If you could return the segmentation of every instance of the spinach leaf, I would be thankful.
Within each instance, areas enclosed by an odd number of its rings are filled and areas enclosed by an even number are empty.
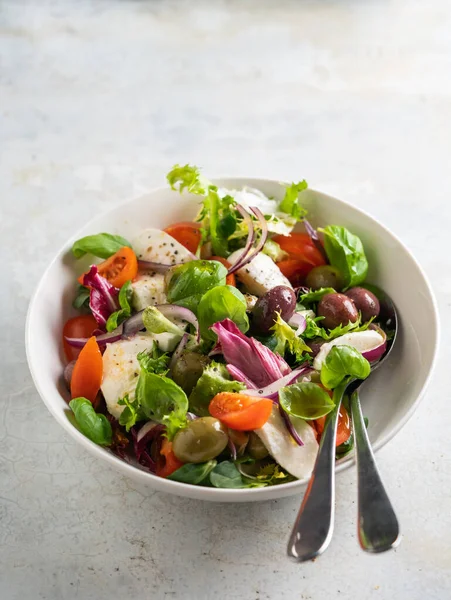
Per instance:
[[[139,421],[145,419],[145,416],[139,405],[139,403],[137,399],[130,401],[129,397],[127,394],[124,398],[118,400],[117,404],[125,407],[121,413],[119,417],[119,424],[125,427],[127,432]]]
[[[131,303],[133,292],[131,281],[127,281],[121,288],[118,295],[118,299],[120,307],[120,310],[113,312],[109,317],[106,324],[106,330],[109,332],[113,331],[124,321],[131,316]]]
[[[90,401],[82,396],[69,401],[69,406],[74,414],[78,426],[81,432],[92,441],[103,446],[109,446],[112,441],[112,430],[111,425],[105,415],[96,413]]]
[[[213,486],[217,488],[235,488],[235,489],[247,487],[242,478],[240,473],[232,461],[223,461],[216,466],[210,473],[210,481]]]
[[[274,333],[274,335],[277,341],[274,351],[278,353],[283,357],[286,351],[288,351],[295,356],[297,362],[304,359],[304,352],[311,353],[311,349],[306,345],[302,338],[297,336],[295,330],[281,318],[280,313],[277,313],[276,323],[270,328]]]
[[[213,361],[205,368],[201,376],[197,382],[189,397],[189,403],[190,411],[200,416],[209,416],[209,412],[208,407],[210,402],[217,393],[224,392],[238,392],[246,388],[244,384],[240,382],[232,380],[224,364],[221,364]]]
[[[72,247],[72,254],[78,259],[82,257],[86,254],[91,254],[97,257],[105,259],[108,258],[125,246],[131,247],[131,244],[123,237],[106,233],[99,233],[101,234],[87,236],[80,239],[75,242]]]
[[[86,287],[78,283],[77,291],[76,292],[76,296],[73,301],[72,306],[76,309],[89,308],[90,294],[90,290]]]
[[[328,389],[336,388],[339,385],[347,378],[365,379],[370,374],[371,368],[368,360],[364,358],[360,352],[350,346],[342,345],[344,346],[334,346],[328,354],[322,366],[320,375],[322,384]]]
[[[167,353],[162,353],[159,349],[157,342],[155,340],[151,349],[140,352],[137,356],[138,361],[142,370],[146,372],[162,375],[166,375],[170,358]]]
[[[335,267],[342,273],[346,287],[351,287],[363,283],[367,275],[368,269],[368,264],[362,243],[359,237],[358,237],[342,226],[331,225],[318,230],[324,232],[324,244],[325,250],[331,265]]]
[[[171,333],[176,334],[182,337],[184,333],[184,331],[174,323],[163,315],[155,306],[149,306],[144,309],[143,316],[143,323],[146,329],[150,333],[160,334],[163,333]]]
[[[211,460],[207,462],[197,464],[189,463],[185,464],[166,478],[172,480],[195,485],[199,484],[208,477],[211,471],[217,466],[217,460]]]
[[[196,260],[181,265],[172,269],[172,273],[167,288],[167,294],[168,302],[188,308],[197,314],[197,307],[203,294],[214,287],[225,285],[227,273],[226,267],[217,261],[201,260]]]
[[[316,419],[321,417],[332,411],[335,405],[327,392],[317,384],[313,383],[301,382],[282,388],[279,392],[279,399],[280,403],[286,412],[296,417],[307,420]]]
[[[151,419],[165,425],[168,439],[172,439],[176,432],[186,424],[186,415],[188,408],[188,400],[184,391],[172,380],[162,375],[145,371],[141,371],[136,388],[135,397],[146,418]]]
[[[203,295],[198,306],[198,316],[200,331],[203,339],[216,340],[216,334],[209,329],[213,324],[221,321],[227,318],[231,319],[244,334],[249,328],[249,323],[246,311],[246,301],[242,293],[238,291],[235,287],[229,285],[216,287],[210,290]]]
[[[307,307],[318,302],[327,294],[331,293],[335,293],[335,289],[328,287],[326,288],[321,288],[317,290],[312,290],[299,296],[299,302],[303,307]]]
[[[300,206],[299,199],[299,193],[308,187],[307,181],[303,180],[297,183],[293,183],[286,187],[285,195],[279,206],[279,210],[292,216],[297,220],[300,220],[308,213],[304,208]]]

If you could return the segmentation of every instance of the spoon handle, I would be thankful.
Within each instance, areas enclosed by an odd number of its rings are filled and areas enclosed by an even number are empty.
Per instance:
[[[334,395],[336,405],[334,409],[327,417],[312,475],[288,542],[287,551],[288,556],[298,562],[302,562],[310,560],[321,554],[326,550],[332,537],[334,523],[335,501],[335,453],[337,425],[339,410],[344,390],[336,388]]]
[[[363,550],[374,553],[384,552],[397,545],[400,540],[400,533],[398,521],[379,474],[377,468],[367,433],[362,413],[358,391],[357,389],[350,398],[357,464],[358,480],[358,535],[360,544]]]

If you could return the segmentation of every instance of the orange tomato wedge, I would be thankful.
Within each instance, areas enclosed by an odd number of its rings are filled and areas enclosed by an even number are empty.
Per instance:
[[[172,443],[167,438],[163,438],[160,454],[163,458],[160,457],[157,462],[156,469],[156,474],[161,477],[167,477],[182,466],[184,463],[177,458],[174,453],[172,449]]]
[[[224,258],[219,256],[211,256],[209,260],[214,260],[223,264],[226,268],[230,268],[231,264]],[[236,287],[236,280],[234,272],[226,277],[226,285],[230,285],[231,286]]]
[[[199,223],[189,222],[181,222],[171,225],[163,230],[175,239],[192,253],[196,253],[201,240],[201,232],[200,230],[201,226]]]
[[[273,403],[270,399],[250,396],[244,394],[227,392],[221,392],[212,399],[209,406],[209,411],[211,415],[219,420],[228,427],[240,431],[248,431],[260,428],[267,422],[272,411]]]
[[[346,409],[341,404],[338,420],[337,431],[336,446],[339,446],[348,440],[351,434],[351,423],[349,415]],[[326,415],[314,421],[317,432],[321,436],[322,432],[323,432],[326,419]]]
[[[95,337],[93,335],[82,349],[74,366],[71,381],[71,398],[84,397],[94,403],[102,382],[103,368],[103,362],[101,353]]]
[[[98,271],[101,276],[105,278],[114,286],[118,288],[122,287],[127,281],[132,280],[136,277],[138,270],[138,263],[137,258],[133,250],[128,247],[123,247],[113,255],[103,262],[97,265]],[[79,283],[83,285],[84,274],[78,278]]]

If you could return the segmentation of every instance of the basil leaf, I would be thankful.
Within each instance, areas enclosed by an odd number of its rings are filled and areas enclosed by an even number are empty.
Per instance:
[[[312,304],[319,302],[326,294],[333,293],[337,293],[334,289],[330,287],[325,288],[321,288],[317,290],[312,290],[306,293],[299,296],[299,303],[304,307],[308,307]]]
[[[108,319],[106,325],[106,330],[109,332],[113,331],[124,321],[131,316],[131,304],[133,292],[131,281],[127,281],[121,288],[118,295],[118,299],[121,309],[111,314]]]
[[[136,389],[135,396],[141,409],[146,417],[153,420],[166,425],[166,434],[170,440],[180,428],[186,426],[186,415],[188,408],[188,400],[184,391],[172,380],[164,376],[144,371],[140,372]]]
[[[90,294],[90,290],[86,287],[80,284],[79,284],[77,288],[76,296],[73,301],[72,306],[76,309],[89,308]]]
[[[299,193],[308,187],[307,181],[303,180],[297,183],[293,183],[286,187],[285,195],[279,206],[279,211],[289,214],[297,220],[301,220],[307,213],[306,209],[300,206],[299,199]]]
[[[247,487],[242,478],[240,473],[232,461],[223,461],[216,466],[210,473],[210,481],[213,486],[217,488],[233,488],[235,489]]]
[[[75,242],[72,247],[73,256],[78,259],[82,257],[86,254],[91,254],[97,257],[107,259],[125,246],[131,247],[131,244],[123,237],[106,233],[99,233],[101,234],[87,236],[80,239]]]
[[[295,384],[282,388],[279,392],[279,399],[280,403],[286,412],[296,417],[307,420],[316,419],[321,417],[332,411],[335,405],[327,392],[317,384],[304,382]]]
[[[213,324],[228,318],[232,320],[244,334],[249,328],[249,323],[246,311],[246,301],[242,293],[238,291],[235,287],[226,285],[213,288],[203,295],[198,306],[198,316],[200,331],[203,338],[210,340],[216,340],[216,334],[209,329]]]
[[[207,462],[198,464],[188,463],[179,468],[166,478],[168,479],[194,485],[200,484],[210,473],[217,465],[217,460],[211,460]]]
[[[111,445],[112,439],[112,430],[111,425],[105,415],[96,413],[90,401],[82,396],[69,401],[69,406],[73,412],[78,426],[81,432],[92,441],[100,445],[105,446]]]
[[[342,226],[330,225],[323,229],[318,229],[324,233],[324,245],[326,253],[331,265],[335,267],[342,273],[346,287],[350,287],[362,284],[367,275],[368,269],[368,264],[362,243],[359,237],[358,237]]]
[[[320,375],[322,384],[328,389],[336,388],[347,377],[361,379],[365,379],[370,374],[371,368],[368,360],[364,358],[360,352],[350,346],[342,345],[344,346],[334,346],[329,352],[322,366]]]
[[[203,294],[216,286],[221,286],[225,285],[227,273],[226,267],[217,261],[201,260],[196,260],[181,265],[171,270],[171,274],[169,282],[167,286],[167,294],[168,302],[188,308],[196,313],[198,304]]]
[[[209,412],[208,407],[210,402],[217,393],[224,392],[238,392],[246,388],[244,384],[240,382],[232,380],[232,379],[224,365],[213,361],[205,368],[201,376],[197,382],[189,397],[189,403],[190,411],[199,416],[209,416]]]

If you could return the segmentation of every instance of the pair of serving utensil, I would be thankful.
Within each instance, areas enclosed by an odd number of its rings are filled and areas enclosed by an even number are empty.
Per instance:
[[[364,389],[365,382],[358,379],[349,384],[343,395],[349,395],[354,437],[358,484],[358,535],[360,544],[363,550],[374,553],[383,552],[396,546],[400,540],[400,532],[397,518],[378,471],[363,417],[359,395]],[[327,417],[314,469],[292,531],[290,537],[287,549],[288,556],[298,562],[303,562],[317,557],[327,549],[333,535],[335,504],[335,460],[336,434],[340,401]],[[385,362],[394,346],[398,329],[398,317],[393,303],[381,290],[377,290],[381,303],[380,321],[384,329],[392,334],[384,354],[378,362],[372,366],[371,374]]]

